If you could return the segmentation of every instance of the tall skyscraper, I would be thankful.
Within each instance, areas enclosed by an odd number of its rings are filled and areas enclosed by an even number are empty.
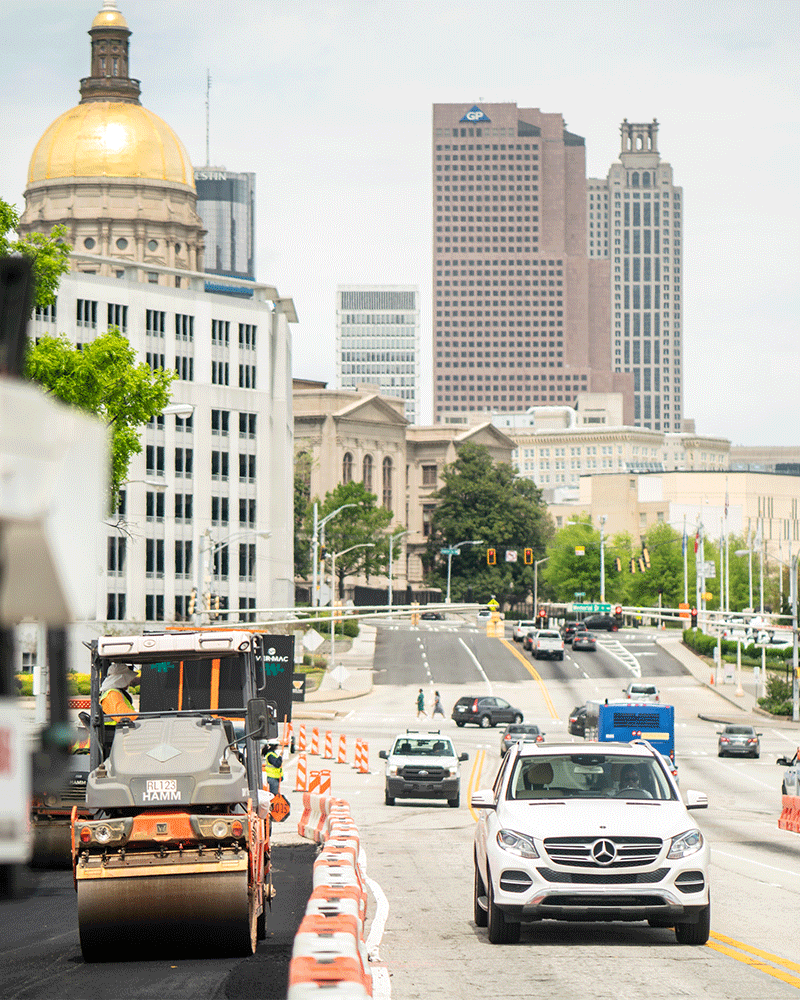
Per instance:
[[[682,188],[674,186],[672,167],[661,159],[657,148],[658,124],[654,118],[653,123],[622,123],[620,160],[612,164],[606,179],[589,179],[587,197],[587,247],[589,258],[608,260],[611,268],[610,301],[613,338],[613,366],[616,373],[632,373],[634,381],[634,425],[676,433],[682,429]]]
[[[583,138],[566,130],[562,115],[508,104],[433,105],[433,285],[434,417],[437,422],[460,419],[470,411],[521,409],[537,404],[574,404],[577,391],[623,392],[626,422],[632,419],[632,376],[612,372],[608,291],[609,263],[587,256],[585,151]]]
[[[255,174],[227,172],[224,168],[207,166],[193,170],[197,197],[197,210],[207,231],[205,238],[205,271],[225,276],[255,280]]]
[[[353,389],[363,384],[378,385],[383,394],[402,398],[405,402],[405,417],[414,424],[419,421],[419,292],[415,286],[340,286],[337,290],[336,363],[338,388]]]

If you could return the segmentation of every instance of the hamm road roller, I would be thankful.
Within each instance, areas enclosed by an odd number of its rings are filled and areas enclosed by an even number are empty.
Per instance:
[[[267,675],[263,635],[234,628],[102,637],[91,644],[91,715],[82,719],[90,730],[90,768],[85,792],[89,820],[72,814],[72,854],[81,947],[85,961],[186,954],[249,955],[266,933],[266,909],[272,897],[269,852],[268,796],[262,789],[261,741],[277,736],[276,703],[264,697],[274,677]],[[105,714],[102,707],[110,680],[135,677],[141,687],[137,709]]]

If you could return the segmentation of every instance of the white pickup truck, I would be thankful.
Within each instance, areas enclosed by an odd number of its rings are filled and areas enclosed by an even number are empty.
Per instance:
[[[534,659],[564,659],[564,642],[559,630],[541,629],[533,633],[531,649]]]

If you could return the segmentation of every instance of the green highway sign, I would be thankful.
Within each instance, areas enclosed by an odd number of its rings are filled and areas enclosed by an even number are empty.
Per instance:
[[[456,548],[444,548],[440,550],[440,554],[448,556],[458,555],[460,551]]]
[[[607,613],[611,611],[611,605],[607,603],[573,603],[572,608],[573,612],[584,613]]]

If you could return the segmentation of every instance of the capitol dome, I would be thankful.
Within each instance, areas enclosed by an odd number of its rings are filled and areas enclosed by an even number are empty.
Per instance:
[[[202,270],[204,228],[197,212],[193,168],[186,149],[169,124],[141,105],[139,81],[129,77],[129,28],[114,0],[105,0],[91,27],[91,75],[80,82],[81,102],[55,120],[38,141],[29,164],[25,196],[26,206],[19,224],[21,233],[48,232],[55,224],[64,224],[75,251],[191,270]],[[97,270],[91,263],[80,262],[79,270]]]

